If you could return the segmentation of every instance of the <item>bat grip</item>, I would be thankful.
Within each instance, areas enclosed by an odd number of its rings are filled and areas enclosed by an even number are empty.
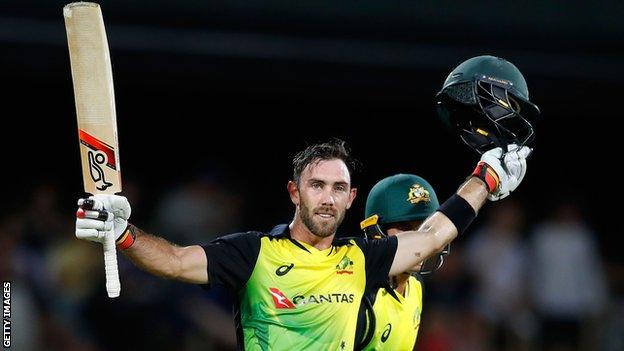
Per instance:
[[[114,298],[119,296],[121,288],[120,283],[118,269],[117,258],[114,234],[114,230],[107,233],[105,242],[103,244],[106,279],[106,287],[109,298]]]

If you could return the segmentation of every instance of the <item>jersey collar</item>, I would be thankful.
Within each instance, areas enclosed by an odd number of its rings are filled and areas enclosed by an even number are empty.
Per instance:
[[[289,224],[278,224],[269,232],[269,236],[273,238],[286,238],[290,240],[293,244],[302,249],[306,251],[311,253],[311,251],[307,248],[300,242],[296,240],[291,237],[290,232]],[[349,237],[339,237],[336,235],[332,243],[332,250],[329,251],[330,254],[335,246],[341,246],[345,245],[349,246],[352,244]]]
[[[270,231],[269,236],[273,238],[286,238],[290,240],[293,244],[302,249],[310,253],[310,251],[304,246],[299,242],[291,237],[290,232],[289,224],[281,224],[277,225]]]

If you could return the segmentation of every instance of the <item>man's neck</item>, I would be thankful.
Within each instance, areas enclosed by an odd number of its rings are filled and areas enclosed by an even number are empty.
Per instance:
[[[328,248],[331,246],[335,234],[327,237],[321,237],[314,235],[300,219],[296,218],[289,226],[290,230],[291,238],[301,242],[303,242],[312,246],[319,250],[323,250]]]

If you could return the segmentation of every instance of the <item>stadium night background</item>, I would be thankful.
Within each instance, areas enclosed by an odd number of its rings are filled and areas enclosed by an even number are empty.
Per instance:
[[[346,140],[364,167],[352,179],[360,192],[338,233],[358,236],[366,194],[377,180],[397,172],[415,173],[429,180],[442,200],[449,197],[479,159],[435,118],[434,98],[451,69],[469,57],[486,54],[504,57],[516,65],[527,80],[531,99],[543,112],[524,184],[499,206],[486,206],[471,228],[455,242],[442,270],[425,280],[425,298],[417,350],[538,350],[542,341],[572,351],[563,338],[583,350],[621,350],[624,346],[624,270],[619,246],[613,244],[621,234],[620,129],[624,25],[619,16],[624,10],[621,2],[551,4],[477,1],[397,2],[345,1],[328,4],[305,0],[293,2],[195,1],[102,2],[113,66],[125,195],[133,201],[132,221],[178,244],[204,243],[216,236],[246,229],[269,230],[274,223],[289,221],[293,211],[286,190],[293,154],[308,144],[335,136]],[[62,11],[65,2],[24,0],[0,3],[0,44],[3,91],[3,199],[0,203],[0,277],[11,282],[11,344],[16,350],[186,350],[231,349],[234,334],[226,295],[151,277],[119,257],[122,294],[116,301],[106,298],[100,248],[74,239],[73,226],[76,199],[83,194],[77,142],[74,100]]]

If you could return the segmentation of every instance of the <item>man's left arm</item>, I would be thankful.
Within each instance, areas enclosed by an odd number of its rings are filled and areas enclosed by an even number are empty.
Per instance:
[[[526,172],[526,158],[532,150],[527,147],[518,148],[514,145],[508,145],[508,153],[503,153],[502,148],[495,148],[483,154],[481,159],[472,175],[458,190],[455,195],[442,204],[439,210],[426,219],[417,231],[409,231],[398,234],[397,248],[389,274],[394,275],[404,272],[431,256],[439,252],[456,237],[467,228],[487,199],[497,201],[509,195],[520,184]]]

